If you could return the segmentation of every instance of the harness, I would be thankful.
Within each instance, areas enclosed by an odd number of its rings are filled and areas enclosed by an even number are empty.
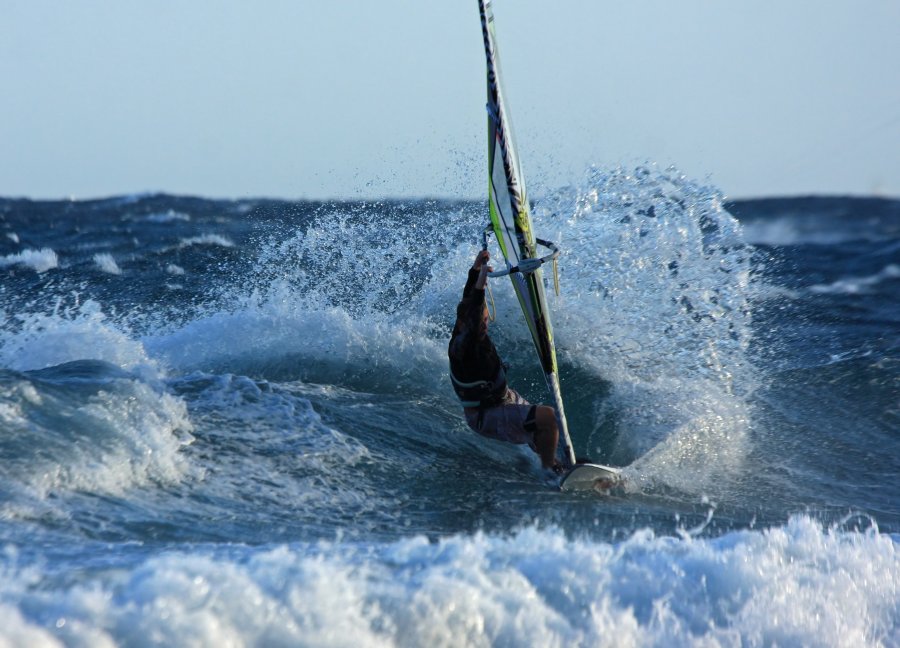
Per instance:
[[[497,405],[503,402],[507,392],[507,381],[505,367],[502,363],[492,381],[482,380],[471,382],[462,382],[455,377],[451,368],[450,375],[454,390],[460,400],[463,407],[477,407],[481,409]]]

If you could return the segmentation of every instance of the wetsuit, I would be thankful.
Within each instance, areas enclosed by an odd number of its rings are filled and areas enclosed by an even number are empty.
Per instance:
[[[469,426],[482,435],[514,443],[532,443],[535,429],[535,408],[507,385],[506,368],[488,334],[481,332],[485,302],[485,290],[475,287],[480,271],[470,268],[462,299],[457,308],[457,318],[448,349],[451,377],[454,389],[463,406]]]

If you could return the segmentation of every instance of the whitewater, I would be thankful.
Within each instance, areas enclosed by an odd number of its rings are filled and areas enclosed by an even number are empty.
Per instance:
[[[566,408],[576,453],[625,469],[627,484],[612,493],[561,493],[528,449],[486,440],[467,429],[447,375],[446,349],[456,305],[488,215],[481,201],[405,200],[335,202],[136,195],[81,201],[0,200],[0,646],[302,645],[307,646],[897,646],[900,634],[900,200],[819,197],[728,202],[718,189],[669,169],[647,167],[589,170],[579,185],[535,191],[533,216],[538,233],[561,246],[559,296],[548,290]],[[492,281],[498,316],[491,333],[510,366],[510,383],[531,401],[546,400],[544,380],[510,286]]]

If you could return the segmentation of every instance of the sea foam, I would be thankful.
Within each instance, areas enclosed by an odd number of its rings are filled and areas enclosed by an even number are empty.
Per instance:
[[[15,265],[19,265],[30,268],[39,273],[42,273],[58,267],[58,257],[55,251],[49,248],[43,248],[39,250],[27,249],[21,252],[0,257],[0,267]]]
[[[98,253],[93,256],[93,260],[98,269],[109,274],[118,275],[122,274],[122,271],[111,254],[107,253]]]
[[[41,588],[19,587],[31,569],[8,570],[0,586],[0,596],[7,606],[7,617],[22,619],[11,631],[41,639],[46,633],[68,644],[83,645],[89,638],[136,645],[194,642],[199,645],[250,644],[354,645],[373,646],[418,645],[664,646],[679,645],[894,645],[900,638],[900,556],[896,539],[871,529],[861,531],[829,529],[801,515],[785,525],[766,530],[735,532],[713,539],[659,536],[645,529],[616,544],[567,537],[559,530],[528,528],[507,536],[481,534],[451,536],[432,543],[421,536],[379,546],[330,542],[255,549],[232,546],[218,552],[168,553],[143,560],[131,568],[81,575],[78,583],[45,581]]]
[[[900,279],[900,265],[890,264],[874,275],[863,277],[846,277],[829,284],[816,284],[809,287],[810,292],[818,294],[835,294],[854,295],[875,293],[882,282]]]
[[[12,328],[0,331],[0,366],[4,379],[0,385],[0,414],[7,432],[2,442],[7,465],[3,477],[10,489],[24,487],[39,499],[54,491],[82,490],[88,492],[118,493],[129,487],[154,481],[167,482],[179,480],[189,468],[179,449],[191,440],[192,426],[183,400],[167,392],[161,371],[138,343],[105,316],[97,303],[88,301],[64,313],[18,315]]]
[[[76,306],[51,313],[22,313],[15,316],[8,327],[0,332],[0,366],[21,371],[39,369],[72,361],[86,359],[103,360],[125,369],[148,368],[153,371],[151,362],[140,343],[130,338],[128,334],[107,317],[99,303],[92,300],[88,300]]]

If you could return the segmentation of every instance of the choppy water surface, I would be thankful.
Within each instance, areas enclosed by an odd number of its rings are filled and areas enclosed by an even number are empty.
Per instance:
[[[560,296],[550,296],[569,420],[577,453],[626,468],[628,486],[608,497],[557,492],[528,451],[479,438],[466,428],[446,376],[446,345],[456,302],[486,217],[484,204],[459,202],[295,203],[262,200],[222,201],[154,195],[79,202],[0,201],[0,643],[11,645],[673,645],[900,645],[900,202],[825,198],[724,203],[717,190],[653,168],[593,173],[583,184],[542,195],[535,204],[536,229],[562,247]],[[545,398],[543,382],[510,286],[494,281],[498,318],[492,329],[518,389],[536,402]]]

